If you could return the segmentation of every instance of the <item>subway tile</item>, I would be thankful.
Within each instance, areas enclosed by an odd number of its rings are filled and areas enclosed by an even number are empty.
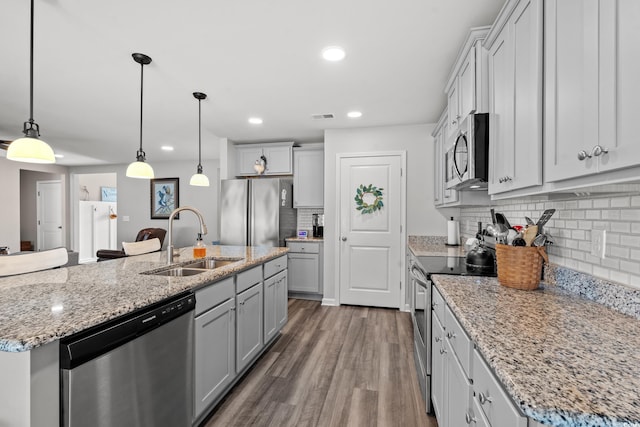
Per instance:
[[[640,207],[640,196],[635,196],[631,197],[631,206],[636,207]]]
[[[584,230],[573,230],[571,233],[571,238],[573,239],[584,240],[586,239],[586,235]]]
[[[594,199],[593,202],[593,208],[607,208],[610,206],[608,198],[602,198],[600,199]]]
[[[576,210],[572,211],[572,218],[575,219],[584,219],[585,217],[585,211],[583,210]]]
[[[640,236],[630,235],[621,235],[620,238],[620,244],[624,246],[634,247],[636,248],[640,247]]]
[[[612,233],[608,233],[606,237],[606,244],[609,245],[619,245],[620,243],[620,234]]]
[[[586,252],[590,252],[591,250],[591,242],[589,241],[579,241],[578,244],[578,249],[579,249]]]
[[[565,207],[566,210],[573,210],[578,208],[578,202],[576,201],[567,201]]]
[[[617,197],[613,198],[610,200],[610,204],[611,208],[615,208],[628,207],[630,206],[630,197],[626,196],[628,197]]]
[[[578,203],[578,208],[581,209],[588,209],[592,208],[593,204],[593,201],[591,200],[580,200]]]
[[[574,251],[571,251],[571,258],[575,260],[582,261],[586,260],[585,259],[585,252],[580,251],[576,250],[572,250]]]
[[[611,270],[609,274],[609,278],[610,280],[624,284],[629,284],[629,274],[614,270]]]
[[[630,221],[640,221],[640,209],[625,209],[621,211],[621,217],[620,215],[621,220]]]
[[[587,210],[585,213],[585,218],[594,220],[602,218],[601,217],[601,211],[599,210]]]
[[[584,230],[591,230],[593,229],[593,225],[592,221],[578,221],[578,228]]]
[[[593,266],[587,263],[583,262],[578,262],[578,270],[585,273],[590,274],[592,274]]]
[[[613,270],[618,270],[620,267],[620,261],[616,259],[612,258],[605,258],[601,260],[601,266],[609,268]]]
[[[640,289],[640,276],[634,275],[630,275],[629,278],[629,286]]]
[[[585,261],[593,265],[600,265],[600,258],[592,255],[589,253],[587,253],[585,257]]]
[[[568,229],[577,229],[578,227],[578,222],[574,220],[567,220],[565,223],[565,227]]]
[[[613,257],[625,259],[628,259],[630,255],[630,251],[629,248],[610,245],[607,245],[609,250],[609,255]]]
[[[611,222],[610,225],[610,230],[611,232],[624,233],[630,233],[631,227],[629,223],[627,222]]]
[[[565,259],[563,265],[568,268],[576,269],[577,271],[578,267],[578,262],[574,260],[570,259]]]
[[[615,220],[619,220],[620,218],[620,210],[608,209],[610,210],[603,210],[602,213],[602,219]]]
[[[598,266],[593,266],[592,274],[597,277],[603,278],[605,279],[609,279],[609,270],[605,268]]]
[[[633,262],[621,260],[620,263],[620,270],[624,271],[625,272],[636,274],[640,274],[640,262]]]
[[[609,231],[610,229],[610,224],[609,222],[601,221],[594,221],[593,223],[593,227],[594,229],[605,230]]]

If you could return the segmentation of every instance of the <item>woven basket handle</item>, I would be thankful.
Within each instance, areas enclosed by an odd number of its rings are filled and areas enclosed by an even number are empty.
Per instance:
[[[538,252],[542,257],[547,265],[549,264],[549,261],[548,256],[545,251],[544,246],[538,246],[536,247]]]

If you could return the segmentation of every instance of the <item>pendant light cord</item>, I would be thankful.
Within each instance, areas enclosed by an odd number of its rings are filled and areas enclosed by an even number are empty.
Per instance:
[[[139,155],[145,156],[142,148],[143,134],[143,90],[144,84],[143,86],[144,72],[144,63],[141,63],[141,80],[140,103],[140,146]]]
[[[200,171],[202,170],[201,161],[201,99],[198,99],[199,105],[199,157],[198,170]]]
[[[33,96],[34,66],[34,53],[33,55],[34,47],[34,0],[31,0],[31,13],[30,20],[31,18],[30,39],[30,110],[29,123],[33,125]]]

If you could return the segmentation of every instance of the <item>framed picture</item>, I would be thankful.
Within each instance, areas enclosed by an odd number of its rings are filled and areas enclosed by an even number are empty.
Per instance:
[[[110,202],[117,202],[117,188],[111,187],[101,187],[101,201]]]
[[[159,179],[151,179],[150,183],[151,209],[151,219],[168,219],[172,211],[179,206],[179,178],[161,178]],[[175,219],[179,219],[179,215],[175,215]]]

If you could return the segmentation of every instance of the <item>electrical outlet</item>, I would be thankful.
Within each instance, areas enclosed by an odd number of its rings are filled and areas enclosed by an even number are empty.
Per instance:
[[[128,222],[130,221],[130,217],[128,216],[123,216],[122,219],[123,222]]]
[[[605,258],[606,240],[606,230],[599,230],[595,229],[591,231],[591,255],[604,259]]]

